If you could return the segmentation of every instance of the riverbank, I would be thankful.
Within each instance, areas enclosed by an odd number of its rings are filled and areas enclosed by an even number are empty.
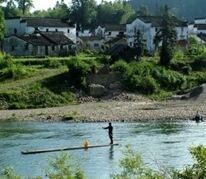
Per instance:
[[[85,122],[108,121],[136,121],[159,120],[166,120],[164,119],[173,120],[185,120],[193,118],[197,110],[205,112],[206,110],[206,103],[193,100],[176,100],[158,101],[154,101],[140,97],[136,97],[135,100],[128,99],[126,100],[103,100],[96,102],[88,102],[80,104],[49,108],[34,109],[12,110],[0,110],[0,120],[3,121],[5,120],[10,121],[16,120],[21,121],[31,120],[40,121],[68,121]]]

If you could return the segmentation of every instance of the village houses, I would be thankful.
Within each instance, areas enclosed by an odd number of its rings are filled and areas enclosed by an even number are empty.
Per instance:
[[[57,55],[69,53],[74,48],[79,50],[83,49],[98,50],[104,50],[108,48],[111,48],[115,45],[126,45],[130,47],[134,47],[135,34],[138,30],[142,33],[148,52],[152,53],[155,49],[154,38],[157,32],[161,26],[161,18],[156,16],[138,16],[126,24],[114,25],[99,25],[96,29],[92,30],[88,30],[83,33],[77,32],[75,24],[71,23],[67,20],[47,18],[22,17],[18,17],[6,19],[6,34],[3,46],[3,50],[14,55]],[[188,44],[187,43],[188,33],[188,26],[187,22],[179,20],[174,17],[174,21],[175,27],[177,34],[177,41],[184,45]]]
[[[131,47],[135,46],[134,45],[135,35],[138,30],[141,32],[145,41],[146,48],[148,51],[149,52],[153,52],[155,49],[154,38],[156,34],[161,26],[161,17],[155,16],[141,16],[137,17],[126,25],[127,33],[126,31],[128,44]],[[188,37],[188,27],[187,22],[181,21],[174,17],[174,21],[175,27],[177,34],[177,41],[180,42],[185,42],[186,44]]]
[[[3,43],[3,49],[4,51],[13,55],[35,55],[39,56],[44,55],[56,55],[67,54],[75,48],[76,40],[76,28],[75,24],[71,23],[67,20],[48,18],[23,17],[15,17],[13,18],[6,19],[6,32],[5,37]]]

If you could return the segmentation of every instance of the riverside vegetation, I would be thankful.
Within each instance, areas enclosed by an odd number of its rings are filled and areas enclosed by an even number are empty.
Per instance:
[[[162,169],[156,170],[152,169],[145,165],[140,155],[129,146],[126,146],[124,153],[124,158],[120,161],[121,173],[111,174],[110,178],[115,179],[195,179],[201,179],[206,178],[206,161],[205,157],[206,153],[206,147],[202,145],[190,148],[190,152],[194,160],[194,164],[187,166],[181,170],[173,169],[175,168],[169,169]],[[48,171],[46,171],[46,176],[50,179],[85,179],[86,177],[83,172],[79,167],[75,167],[69,162],[70,156],[65,153],[60,154],[62,155],[57,156],[55,160],[50,162],[50,166]],[[24,178],[18,174],[16,174],[14,170],[10,168],[4,169],[3,179],[19,179]],[[41,176],[37,177],[30,177],[28,178],[34,178],[39,179],[43,178]]]
[[[87,75],[93,73],[98,72],[104,65],[109,66],[110,70],[121,72],[121,81],[124,90],[140,93],[150,98],[158,100],[163,99],[174,94],[180,94],[186,92],[194,86],[199,85],[206,82],[206,47],[197,41],[196,37],[192,36],[189,39],[189,43],[186,49],[176,48],[172,61],[167,65],[161,65],[159,62],[158,52],[151,57],[144,56],[137,60],[133,59],[112,59],[102,53],[88,52],[80,53],[75,56],[61,57],[51,57],[33,58],[35,57],[14,58],[7,54],[1,53],[0,58],[0,109],[19,109],[60,106],[70,104],[74,104],[78,102],[78,97],[80,90],[85,95],[87,95]]]

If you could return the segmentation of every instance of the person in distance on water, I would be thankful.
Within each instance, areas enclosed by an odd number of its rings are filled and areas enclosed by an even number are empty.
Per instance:
[[[111,123],[112,122],[109,122],[109,126],[107,127],[101,127],[104,129],[108,129],[108,134],[111,142],[109,143],[112,144],[113,144],[113,127]]]

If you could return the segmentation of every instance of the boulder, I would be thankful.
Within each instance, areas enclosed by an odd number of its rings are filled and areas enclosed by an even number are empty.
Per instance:
[[[88,86],[89,94],[94,97],[100,97],[104,95],[106,91],[106,88],[102,85],[96,84],[92,84]]]

